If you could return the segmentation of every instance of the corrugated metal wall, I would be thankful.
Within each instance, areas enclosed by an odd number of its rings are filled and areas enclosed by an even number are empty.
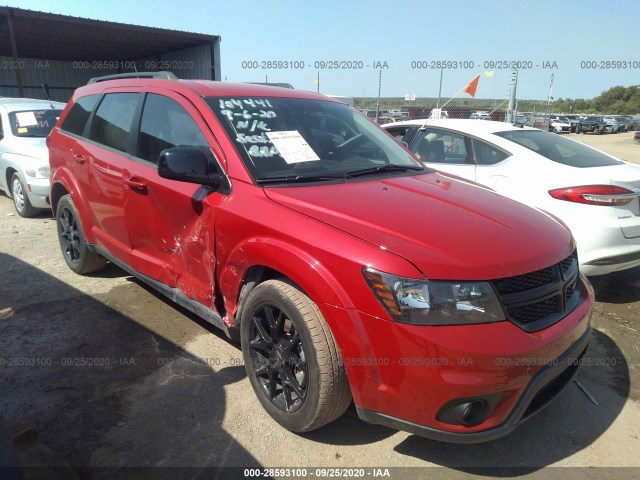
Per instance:
[[[199,79],[220,80],[220,75],[213,79],[213,71],[212,50],[216,46],[212,43],[206,43],[201,45],[173,52],[169,52],[155,57],[149,57],[141,60],[137,69],[146,71],[167,70],[172,72],[180,78],[189,79]],[[219,58],[218,61],[218,68],[215,70],[219,71]]]
[[[52,100],[62,101],[66,102],[76,87],[87,83],[88,79],[96,75],[93,71],[80,67],[79,62],[69,62],[28,59],[20,59],[16,61],[9,57],[0,57],[0,67],[4,66],[8,68],[0,68],[0,96],[13,97],[19,96],[15,69],[20,67],[24,88],[24,95],[28,98],[46,98],[42,87],[43,83],[49,85],[49,93]],[[107,71],[101,70],[102,74],[117,73],[114,71]]]
[[[133,61],[124,61],[119,65],[109,62],[93,62],[80,60],[72,62],[54,61],[50,60],[20,59],[16,62],[12,58],[0,56],[0,96],[11,97],[19,96],[15,71],[16,67],[21,69],[25,97],[46,99],[42,84],[48,85],[51,100],[67,102],[76,87],[86,84],[89,79],[94,77],[135,71],[132,67]],[[162,54],[156,57],[135,60],[136,71],[147,71],[170,70],[180,78],[191,79],[211,79],[220,80],[219,41]]]

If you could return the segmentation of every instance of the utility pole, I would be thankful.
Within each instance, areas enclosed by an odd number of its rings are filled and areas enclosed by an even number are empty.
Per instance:
[[[381,92],[381,85],[382,69],[380,69],[379,72],[379,85],[377,102],[376,107],[376,115],[375,120],[377,124],[379,117],[380,106]]]
[[[549,118],[552,100],[553,100],[552,93],[552,88],[554,77],[554,73],[552,73],[550,78],[549,91],[548,95],[546,112],[545,119],[545,130],[548,130],[549,124]]]
[[[505,119],[506,122],[512,124],[515,120],[515,113],[516,95],[518,76],[518,71],[516,68],[512,73],[512,83],[510,87],[510,92],[506,118]]]
[[[441,96],[443,77],[443,68],[441,68],[440,77],[439,89],[437,105],[436,108],[439,108],[440,106]]]

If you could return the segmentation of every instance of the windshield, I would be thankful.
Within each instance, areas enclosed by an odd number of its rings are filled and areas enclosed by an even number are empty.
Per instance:
[[[216,98],[205,99],[232,140],[255,181],[261,184],[297,181],[327,181],[366,174],[419,172],[425,172],[424,168],[391,137],[355,110],[341,103],[327,101],[285,98]]]
[[[596,150],[585,145],[548,132],[536,130],[509,130],[511,131],[495,132],[496,135],[511,141],[531,150],[553,161],[570,166],[582,168],[616,165],[623,163]]]
[[[55,125],[63,110],[49,109],[47,110],[37,110],[15,111],[9,113],[9,120],[11,127],[14,136],[21,137],[46,137]]]

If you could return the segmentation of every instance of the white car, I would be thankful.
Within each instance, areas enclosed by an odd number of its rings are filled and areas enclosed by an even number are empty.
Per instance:
[[[564,133],[571,133],[571,124],[568,119],[556,118],[552,118],[549,122],[549,126],[551,131],[559,134]]]
[[[33,99],[0,97],[0,190],[12,198],[17,212],[21,217],[30,217],[37,213],[39,209],[49,209],[49,169],[48,150],[45,142],[47,136],[55,124],[65,105],[64,103]]]
[[[640,265],[640,166],[622,161],[602,152],[559,135],[528,127],[517,127],[501,122],[447,119],[443,120],[415,120],[387,125],[383,127],[412,150],[426,165],[485,185],[506,196],[548,212],[564,221],[572,231],[577,243],[578,256],[583,274],[595,276]]]

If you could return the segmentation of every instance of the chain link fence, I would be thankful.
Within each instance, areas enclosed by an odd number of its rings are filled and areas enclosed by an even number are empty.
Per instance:
[[[483,119],[503,122],[506,117],[506,109],[502,105],[499,109],[492,105],[480,104],[469,106],[455,106],[445,105],[439,108],[437,102],[430,105],[395,105],[391,103],[387,103],[382,107],[364,108],[356,103],[355,107],[369,117],[381,124],[407,120],[435,118],[469,119]]]

